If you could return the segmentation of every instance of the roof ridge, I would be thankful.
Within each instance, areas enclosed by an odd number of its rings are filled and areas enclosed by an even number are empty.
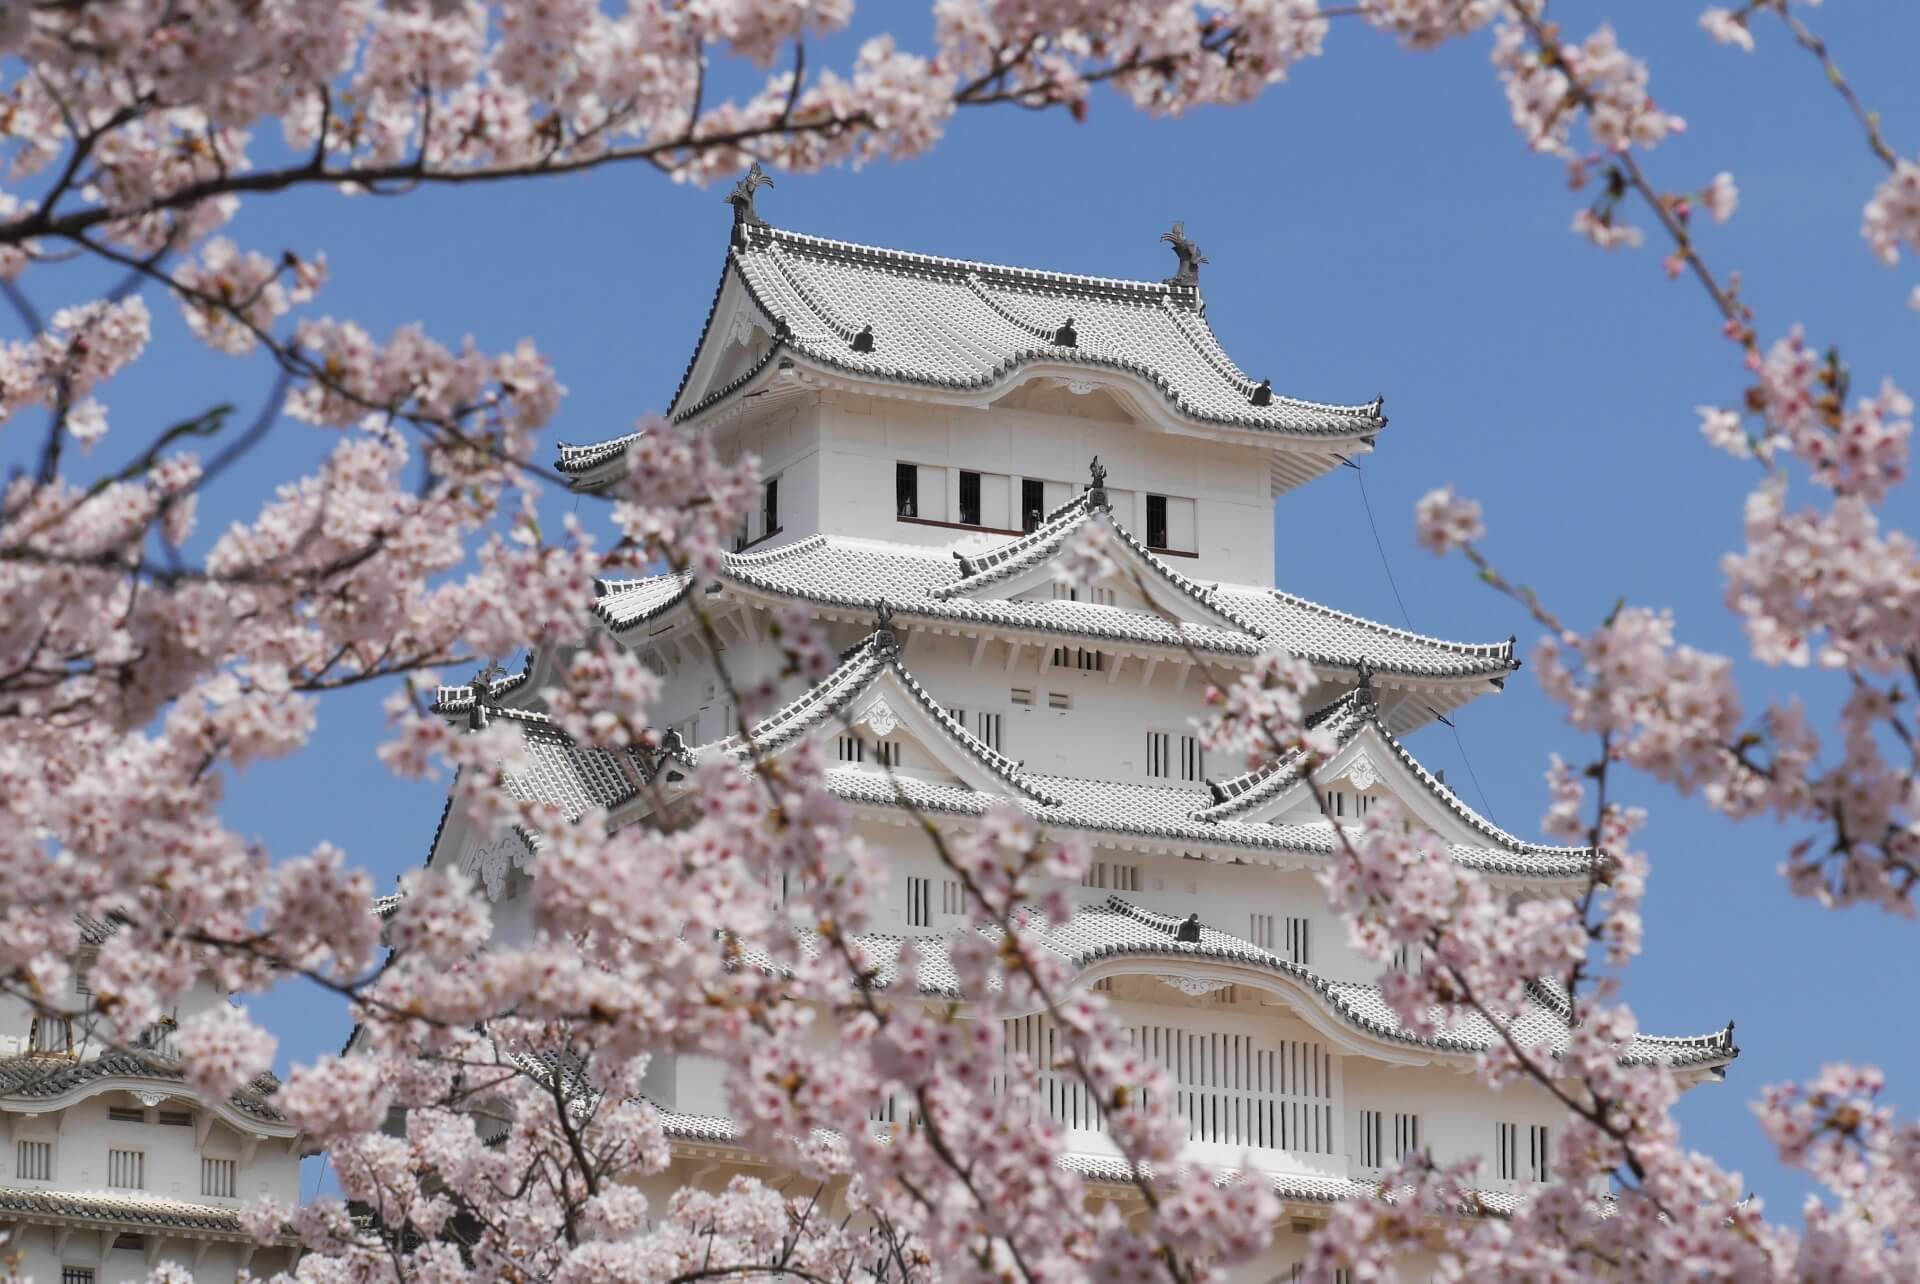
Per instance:
[[[778,561],[805,551],[809,551],[826,545],[829,537],[822,531],[765,550],[754,552],[727,552],[723,554],[723,565],[730,565],[743,562],[755,565],[762,565]]]
[[[1106,289],[1156,296],[1171,296],[1174,288],[1161,281],[1055,272],[1049,270],[929,254],[814,235],[771,226],[765,229],[770,245],[786,244],[836,255],[871,258],[937,269],[962,277],[971,272],[987,277],[998,275],[1013,281],[1024,281],[1096,291]]]
[[[1273,586],[1260,589],[1285,602],[1299,606],[1311,612],[1370,628],[1395,637],[1438,646],[1443,649],[1477,657],[1511,657],[1517,638],[1511,635],[1505,642],[1485,643],[1463,643],[1395,626],[1302,597]]]

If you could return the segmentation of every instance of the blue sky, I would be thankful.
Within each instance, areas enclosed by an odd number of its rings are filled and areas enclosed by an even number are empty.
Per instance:
[[[1488,67],[1485,36],[1419,56],[1350,23],[1336,25],[1329,52],[1255,106],[1156,122],[1101,94],[1087,123],[1001,109],[963,116],[929,158],[803,178],[780,173],[759,206],[778,226],[909,249],[1101,275],[1160,277],[1174,265],[1158,234],[1179,217],[1211,259],[1202,276],[1211,322],[1242,367],[1290,395],[1347,402],[1384,394],[1391,423],[1363,471],[1398,601],[1348,469],[1280,499],[1275,514],[1279,585],[1337,607],[1469,641],[1537,633],[1514,607],[1412,545],[1411,505],[1429,487],[1451,481],[1486,503],[1492,556],[1576,623],[1596,623],[1618,599],[1673,608],[1686,641],[1743,655],[1715,564],[1738,541],[1741,502],[1753,476],[1702,444],[1692,407],[1738,396],[1741,371],[1697,286],[1664,280],[1655,248],[1606,256],[1567,231],[1577,201],[1554,163],[1525,152]],[[573,442],[614,435],[670,397],[703,320],[726,245],[724,191],[685,188],[636,169],[382,201],[314,193],[252,202],[233,231],[245,245],[328,252],[333,274],[319,306],[382,333],[415,318],[449,343],[470,332],[488,350],[534,335],[570,389],[553,434]],[[1903,993],[1916,929],[1872,910],[1829,914],[1788,895],[1774,870],[1790,838],[1770,826],[1734,827],[1644,781],[1627,788],[1652,814],[1647,944],[1626,991],[1647,1030],[1691,1034],[1736,1018],[1742,1054],[1727,1083],[1688,1094],[1681,1111],[1687,1141],[1742,1172],[1778,1217],[1794,1218],[1804,1184],[1778,1167],[1747,1110],[1760,1087],[1844,1058],[1882,1064],[1895,1102],[1920,1107],[1920,1036]],[[1691,125],[1648,162],[1662,186],[1693,189],[1728,168],[1743,194],[1735,222],[1701,235],[1713,263],[1741,269],[1767,336],[1803,320],[1817,343],[1839,342],[1863,386],[1891,373],[1913,391],[1919,318],[1904,302],[1920,268],[1882,269],[1856,235],[1878,169],[1814,64],[1765,23],[1755,56],[1713,46],[1696,27],[1697,5],[1635,1],[1606,6],[1628,48],[1651,59],[1655,95]],[[278,853],[332,839],[387,886],[424,855],[444,793],[387,778],[376,761],[382,691],[331,697],[310,752],[233,779],[225,813]],[[1547,753],[1586,754],[1524,671],[1506,692],[1413,739],[1412,748],[1509,828],[1536,833]],[[250,417],[273,372],[195,347],[163,300],[158,339],[146,358],[103,391],[117,426],[96,458],[117,463],[138,432],[231,399]],[[1901,150],[1920,150],[1920,90],[1910,71],[1920,12],[1895,0],[1856,0],[1811,14]],[[226,492],[202,506],[208,530],[252,509],[260,487],[320,456],[331,436],[286,420]],[[263,1003],[287,1064],[336,1048],[347,1027],[333,1001],[295,992]],[[87,296],[88,272],[32,282],[42,308]],[[27,418],[3,437],[7,463],[31,457],[38,424]],[[1888,504],[1893,521],[1911,530],[1919,516],[1910,484]],[[925,10],[901,4],[903,40],[922,43]],[[1752,697],[1788,689],[1775,675],[1756,675]],[[1571,28],[1598,20],[1591,4],[1561,14]]]

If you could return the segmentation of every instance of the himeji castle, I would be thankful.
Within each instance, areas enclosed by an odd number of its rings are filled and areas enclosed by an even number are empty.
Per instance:
[[[226,1100],[207,1100],[186,1083],[170,1035],[177,1020],[226,1000],[203,981],[133,1048],[114,1048],[90,1039],[85,1017],[39,1015],[21,998],[0,998],[0,1125],[6,1132],[0,1162],[0,1264],[43,1284],[105,1284],[144,1279],[166,1262],[190,1269],[197,1281],[229,1281],[290,1268],[296,1255],[292,1239],[262,1246],[242,1224],[240,1208],[263,1195],[291,1205],[299,1199],[299,1160],[315,1148],[271,1103],[276,1084],[270,1077]],[[85,921],[66,1010],[83,1013],[93,1002],[87,969],[113,925]]]
[[[668,753],[630,758],[570,744],[536,697],[562,658],[536,647],[524,673],[441,690],[440,711],[462,723],[510,719],[525,727],[528,766],[511,787],[578,813],[604,806],[617,824],[646,824],[687,763],[744,748],[712,643],[740,685],[781,671],[772,613],[801,607],[831,630],[839,667],[750,728],[763,755],[815,742],[865,841],[886,851],[892,870],[881,924],[865,944],[883,962],[912,938],[930,994],[961,998],[944,950],[965,919],[961,885],[931,849],[915,818],[963,831],[1009,800],[1051,832],[1082,834],[1094,852],[1071,918],[1047,938],[1084,987],[1098,987],[1177,1084],[1193,1158],[1232,1166],[1251,1155],[1286,1207],[1273,1249],[1246,1278],[1283,1278],[1334,1201],[1373,1191],[1379,1174],[1419,1147],[1443,1161],[1484,1155],[1489,1207],[1510,1206],[1548,1176],[1561,1109],[1525,1086],[1494,1094],[1466,1072],[1496,1033],[1483,1024],[1427,1039],[1402,1028],[1315,880],[1336,855],[1335,825],[1389,797],[1514,899],[1568,895],[1585,886],[1594,853],[1524,840],[1470,808],[1408,746],[1419,729],[1502,687],[1517,667],[1512,641],[1452,642],[1379,624],[1275,588],[1274,502],[1374,446],[1386,424],[1381,405],[1299,401],[1244,373],[1214,337],[1201,294],[1202,255],[1178,223],[1167,235],[1178,270],[1164,281],[1096,278],[935,257],[798,234],[763,222],[750,180],[735,191],[732,239],[704,327],[668,415],[761,462],[759,505],[718,572],[601,582],[595,610],[601,627],[664,678]],[[1309,661],[1318,680],[1309,703],[1339,748],[1314,771],[1294,756],[1258,764],[1208,761],[1197,732],[1209,673],[1232,677],[1276,644]],[[682,1179],[714,1184],[756,1168],[726,1115],[722,1066],[689,1057],[649,1069]],[[474,833],[455,809],[444,819],[429,860],[472,871],[505,935],[526,932],[535,850],[521,833]],[[1044,1085],[1093,1196],[1126,1206],[1133,1193],[1091,1104],[1065,1075]],[[1687,1083],[1719,1078],[1737,1054],[1730,1028],[1692,1038],[1639,1038],[1622,1056],[1668,1062]],[[616,483],[633,436],[562,450],[558,466],[582,492]],[[1060,559],[1087,528],[1101,530],[1116,572],[1105,583],[1065,584]],[[1548,1045],[1568,1032],[1565,999],[1543,985],[1526,1023]],[[1040,1012],[1007,1022],[1007,1048],[1041,1047],[1048,1020]]]

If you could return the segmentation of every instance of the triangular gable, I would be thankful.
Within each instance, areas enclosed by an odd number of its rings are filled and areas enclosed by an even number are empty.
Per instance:
[[[1244,776],[1211,785],[1216,802],[1195,815],[1196,820],[1231,820],[1242,824],[1319,822],[1326,819],[1318,792],[1337,788],[1357,793],[1385,794],[1394,798],[1409,815],[1451,844],[1468,847],[1498,846],[1514,852],[1568,851],[1522,840],[1478,814],[1421,765],[1382,722],[1369,690],[1356,691],[1332,711],[1337,749],[1306,779],[1302,756],[1296,753]]]
[[[901,664],[893,630],[883,627],[846,653],[833,673],[751,730],[751,745],[737,735],[695,752],[699,757],[717,751],[744,761],[755,749],[762,755],[782,752],[804,738],[842,734],[849,728],[868,731],[878,739],[908,735],[953,782],[980,792],[1003,794],[1010,789],[1046,806],[1057,802],[1028,781],[1019,764],[983,743],[961,726]]]
[[[669,411],[670,417],[681,418],[686,407],[702,404],[762,368],[772,354],[782,327],[744,280],[735,256],[730,253],[709,317]]]
[[[1224,629],[1259,638],[1259,631],[1217,600],[1212,590],[1173,570],[1115,518],[1101,491],[1088,491],[1056,509],[1031,533],[981,554],[956,554],[961,577],[932,590],[932,596],[943,599],[1006,600],[1017,598],[1056,579],[1059,565],[1072,542],[1091,526],[1103,536],[1103,549],[1120,570],[1113,586],[1132,598],[1144,590],[1151,608],[1170,614],[1180,622]]]

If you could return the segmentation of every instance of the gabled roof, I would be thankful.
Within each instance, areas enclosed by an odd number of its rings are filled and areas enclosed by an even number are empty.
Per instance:
[[[702,333],[670,408],[673,419],[687,420],[732,397],[783,356],[847,376],[956,391],[993,390],[1037,362],[1135,374],[1157,393],[1168,414],[1186,421],[1305,441],[1365,442],[1386,425],[1381,403],[1325,404],[1278,395],[1241,370],[1225,353],[1207,321],[1194,285],[1071,275],[891,250],[756,225],[744,228],[730,249]],[[749,327],[758,327],[770,342],[744,369],[714,384],[717,363],[702,356],[730,346]],[[558,466],[564,473],[583,474],[618,456],[638,433],[602,442],[562,448]],[[1073,342],[1060,340],[1070,319]]]
[[[1370,690],[1357,688],[1320,715],[1317,723],[1328,730],[1341,750],[1363,734],[1390,756],[1424,795],[1476,836],[1486,839],[1495,848],[1519,854],[1553,855],[1590,863],[1592,849],[1538,844],[1523,840],[1486,819],[1428,771],[1413,756],[1386,725]],[[1208,784],[1213,802],[1194,814],[1195,819],[1212,823],[1243,818],[1279,800],[1303,782],[1304,751],[1293,751],[1241,775]],[[1329,764],[1340,757],[1337,750]]]
[[[725,556],[717,584],[727,589],[871,612],[883,597],[896,616],[964,626],[1144,645],[1211,655],[1251,657],[1277,644],[1319,667],[1355,673],[1365,661],[1387,686],[1396,679],[1501,681],[1517,667],[1513,639],[1487,644],[1458,643],[1414,634],[1257,586],[1202,585],[1174,570],[1103,509],[1091,509],[1084,494],[1057,509],[1034,532],[980,553],[964,554],[817,534],[777,548]],[[1200,619],[1173,621],[1158,612],[1060,599],[1021,599],[969,595],[1045,564],[1083,522],[1108,523],[1116,550],[1133,563],[1147,585],[1163,584]],[[684,603],[694,584],[685,574],[597,582],[596,615],[617,634],[624,634]]]
[[[883,626],[847,652],[833,673],[754,727],[747,738],[731,736],[695,756],[717,749],[745,762],[753,749],[764,755],[779,752],[815,728],[837,719],[844,719],[852,706],[880,683],[912,702],[926,717],[925,725],[994,781],[1041,805],[1051,805],[1056,801],[1032,783],[1020,764],[993,749],[965,729],[915,680],[902,663],[893,631]],[[889,704],[887,717],[898,716]]]
[[[1182,916],[1155,912],[1112,895],[1101,905],[1080,908],[1063,923],[1045,925],[1041,943],[1080,973],[1111,960],[1131,958],[1143,960],[1179,959],[1239,964],[1294,981],[1318,1011],[1350,1029],[1382,1040],[1443,1053],[1473,1055],[1504,1041],[1498,1028],[1478,1013],[1453,1014],[1436,1007],[1426,1013],[1442,1033],[1427,1037],[1405,1027],[1374,983],[1333,980],[1237,936],[1202,924],[1198,942],[1182,942],[1176,935]],[[952,937],[872,934],[853,938],[875,965],[874,986],[893,986],[901,948],[911,939],[918,961],[919,993],[933,998],[966,999],[959,975],[949,960]],[[1708,1034],[1681,1038],[1637,1037],[1620,1052],[1625,1063],[1661,1063],[1676,1067],[1725,1065],[1739,1055],[1730,1026]],[[1543,988],[1530,1008],[1505,1022],[1518,1041],[1557,1053],[1566,1047],[1570,1031],[1565,1010]],[[767,969],[775,967],[771,960],[748,956],[748,963]],[[810,934],[802,937],[803,948],[817,948]],[[989,937],[998,937],[997,929],[983,929]]]
[[[944,600],[977,596],[990,587],[1026,577],[1057,559],[1071,538],[1088,526],[1101,530],[1110,541],[1109,547],[1151,593],[1157,586],[1170,589],[1179,603],[1203,616],[1199,621],[1257,639],[1258,631],[1217,600],[1215,592],[1178,573],[1115,519],[1103,491],[1086,491],[1055,509],[1034,531],[980,555],[954,554],[960,578],[932,589],[932,596]]]

